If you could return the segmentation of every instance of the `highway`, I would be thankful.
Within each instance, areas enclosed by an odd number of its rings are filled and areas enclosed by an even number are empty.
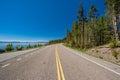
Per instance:
[[[0,80],[120,80],[120,66],[104,61],[101,59],[96,58],[85,54],[69,48],[64,46],[61,44],[53,44],[55,45],[51,45],[43,47],[39,49],[33,50],[35,51],[28,52],[25,54],[20,55],[15,57],[11,57],[10,59],[6,60],[0,62]]]

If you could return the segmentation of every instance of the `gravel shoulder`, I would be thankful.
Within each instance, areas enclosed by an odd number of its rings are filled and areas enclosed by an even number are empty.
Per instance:
[[[0,62],[2,62],[15,57],[21,55],[29,53],[38,49],[40,48],[34,48],[36,49],[31,49],[22,51],[10,52],[5,53],[1,54],[0,55]]]

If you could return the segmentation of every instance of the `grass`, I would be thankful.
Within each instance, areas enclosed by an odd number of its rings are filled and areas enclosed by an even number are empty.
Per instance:
[[[118,58],[118,54],[120,54],[116,51],[113,51],[112,54],[117,60]]]

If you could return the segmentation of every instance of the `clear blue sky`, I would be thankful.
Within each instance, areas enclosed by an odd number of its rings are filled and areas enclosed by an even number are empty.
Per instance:
[[[77,12],[79,5],[80,2],[83,1],[85,7],[87,13],[87,11],[92,3],[98,8],[99,12],[99,14],[101,14],[103,15],[105,11],[104,0],[0,0],[0,41],[7,40],[7,41],[11,40],[26,41],[37,41],[35,40],[43,41],[47,41],[52,39],[56,39],[65,37],[66,33],[66,28],[67,28],[71,29],[73,21],[78,19],[75,17],[77,16]]]

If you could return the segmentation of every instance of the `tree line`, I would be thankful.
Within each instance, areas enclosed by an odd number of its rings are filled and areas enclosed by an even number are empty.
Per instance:
[[[24,47],[21,45],[17,45],[16,48],[17,51],[22,50],[34,48],[35,48],[43,46],[41,44],[37,44],[33,45],[28,44],[26,47]],[[15,50],[12,44],[7,44],[5,50],[6,52],[13,51]]]
[[[64,43],[66,41],[65,37],[64,39],[61,39],[51,40],[47,43],[49,44],[45,44],[47,45],[60,43]]]
[[[89,11],[86,14],[85,12],[85,8],[83,7],[83,3],[81,2],[79,7],[78,12],[77,20],[73,22],[72,28],[71,32],[68,28],[66,31],[66,36],[65,40],[67,45],[73,47],[78,47],[82,49],[86,48],[90,48],[101,45],[106,44],[111,42],[111,45],[114,47],[118,45],[120,36],[120,29],[119,31],[120,25],[120,0],[105,0],[105,3],[104,3],[106,7],[106,10],[105,15],[101,16],[98,15],[98,9],[93,5],[95,4],[91,4]]]

